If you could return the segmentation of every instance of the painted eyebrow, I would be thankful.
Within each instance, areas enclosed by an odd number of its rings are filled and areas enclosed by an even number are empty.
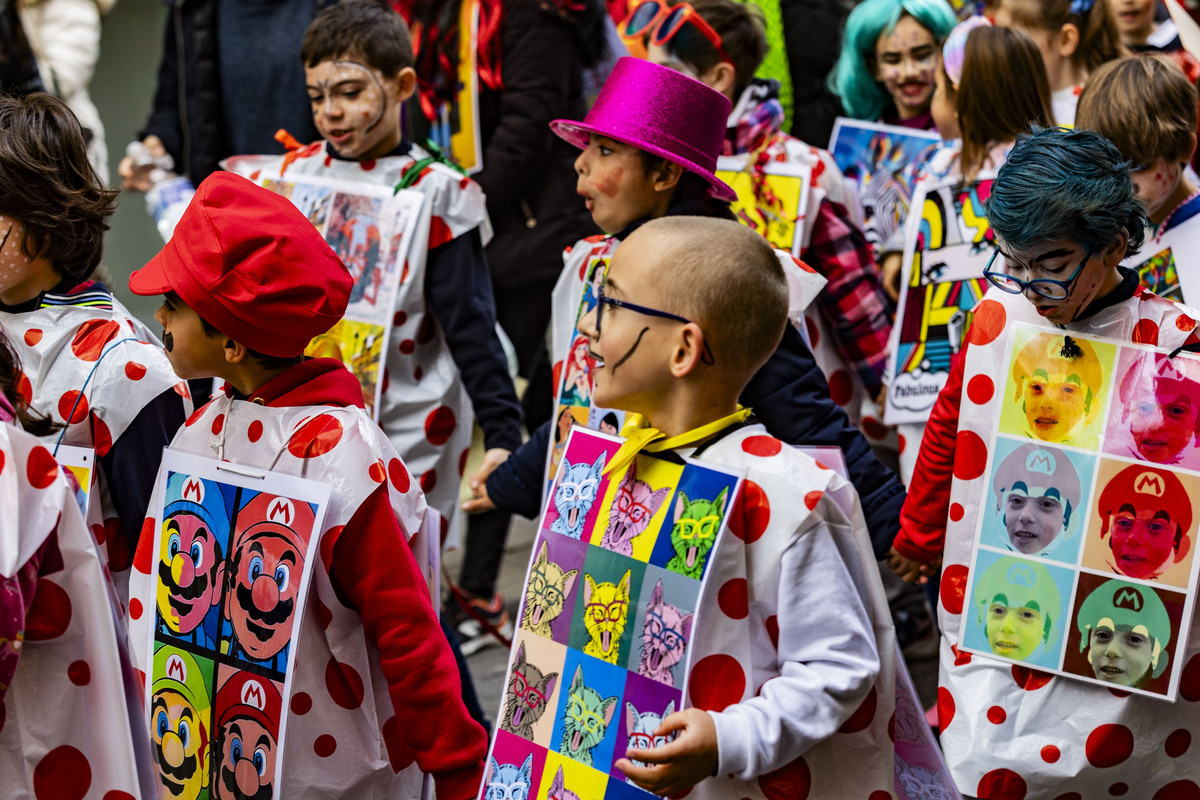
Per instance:
[[[260,737],[258,741],[256,742],[256,746],[260,746],[272,743],[268,735],[264,733]]]
[[[280,557],[280,561],[288,561],[295,565],[297,560],[295,553],[289,550],[284,552]]]

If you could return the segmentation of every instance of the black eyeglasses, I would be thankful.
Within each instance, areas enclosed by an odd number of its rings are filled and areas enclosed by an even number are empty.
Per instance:
[[[1071,276],[1065,280],[1039,279],[1025,281],[1004,273],[991,272],[991,268],[996,258],[1001,252],[997,246],[983,273],[990,283],[1005,292],[1012,294],[1023,294],[1027,288],[1043,298],[1054,300],[1063,300],[1069,296],[1071,287],[1078,277],[1083,267],[1091,257],[1092,253],[1088,251]]]
[[[687,324],[694,324],[691,320],[679,315],[612,298],[605,294],[603,284],[597,289],[596,327],[597,337],[601,332],[605,305],[622,308],[648,316],[666,319]],[[714,365],[714,359],[705,336],[701,358],[705,365]]]

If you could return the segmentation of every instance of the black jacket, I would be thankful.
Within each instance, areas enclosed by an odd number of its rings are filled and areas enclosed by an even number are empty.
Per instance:
[[[0,0],[0,93],[20,95],[45,91],[32,50],[23,30],[17,11],[17,0]]]
[[[793,93],[792,135],[808,143],[822,148],[827,147],[836,117],[842,113],[840,101],[828,88],[827,80],[840,55],[843,27],[850,10],[856,5],[855,0],[779,0]]]
[[[235,153],[227,152],[222,127],[222,111],[225,100],[221,96],[217,34],[217,0],[171,0],[152,111],[144,129],[138,135],[139,140],[151,134],[157,136],[175,161],[176,171],[187,176],[196,186],[205,177],[218,169],[220,160]],[[289,131],[302,142],[316,141],[318,135],[311,122],[307,131]],[[333,4],[336,0],[313,0],[313,15]],[[300,43],[296,42],[295,53],[288,54],[300,71]],[[235,98],[236,103],[252,102],[251,98]]]

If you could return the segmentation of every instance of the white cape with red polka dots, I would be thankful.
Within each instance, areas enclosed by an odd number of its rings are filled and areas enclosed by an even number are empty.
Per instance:
[[[148,741],[143,730],[132,727],[130,719],[141,720],[129,662],[119,646],[124,631],[115,612],[115,598],[94,542],[85,527],[74,494],[46,447],[33,437],[6,423],[0,425],[0,591],[11,592],[16,585],[36,582],[36,597],[25,621],[24,641],[0,638],[0,672],[7,659],[16,657],[15,674],[0,707],[0,783],[5,797],[42,800],[67,797],[94,800],[139,797],[138,764],[149,765]],[[62,569],[54,570],[43,560],[40,578],[29,560],[55,531],[58,545],[46,554],[61,553]]]
[[[426,197],[408,252],[407,277],[401,285],[396,300],[393,330],[385,360],[379,423],[418,480],[430,505],[442,514],[443,538],[450,547],[458,542],[460,524],[459,487],[474,423],[473,408],[441,330],[425,301],[426,252],[477,227],[485,246],[492,238],[483,192],[476,183],[441,163],[426,165],[410,188]],[[296,156],[238,156],[223,161],[223,167],[258,181],[295,175],[309,175],[395,187],[415,162],[430,155],[414,144],[410,155],[359,162],[332,158],[322,140],[298,151]]]
[[[894,744],[888,729],[895,710],[896,668],[895,634],[858,498],[850,483],[797,450],[766,434],[764,426],[754,425],[736,431],[703,452],[699,460],[747,473],[726,534],[711,564],[692,646],[687,705],[716,710],[759,697],[766,682],[781,676],[788,654],[779,651],[780,613],[799,613],[779,606],[782,592],[796,592],[796,585],[784,586],[781,568],[788,547],[817,529],[827,529],[852,584],[846,596],[830,596],[825,573],[817,569],[800,576],[803,594],[812,594],[811,610],[805,610],[819,627],[822,605],[851,615],[866,614],[880,671],[864,700],[840,704],[834,721],[825,715],[825,707],[815,702],[805,704],[813,713],[783,720],[783,729],[756,727],[750,748],[788,760],[750,781],[727,775],[703,781],[690,794],[698,800],[752,798],[799,800],[806,798],[891,798],[894,781]],[[749,591],[748,616],[727,615],[719,587],[744,579]],[[799,662],[786,671],[792,680],[804,681],[817,692],[833,694],[838,688],[823,685],[822,664]],[[821,636],[849,659],[855,645],[832,628]],[[794,736],[821,739],[803,752],[795,752]],[[813,641],[796,643],[811,648]]]
[[[987,448],[1000,415],[1002,391],[984,392],[974,387],[1005,385],[992,383],[1016,322],[1048,327],[1026,299],[991,288],[977,308],[970,332],[962,385],[974,388],[962,393],[950,511],[947,527],[938,613],[942,632],[938,705],[941,745],[958,787],[964,794],[999,800],[1030,798],[1105,798],[1118,795],[1157,800],[1200,796],[1200,761],[1189,745],[1200,738],[1200,626],[1193,620],[1176,703],[1123,693],[956,650],[963,637],[964,596],[980,513],[988,504]],[[1134,297],[1055,332],[1076,332],[1173,349],[1196,340],[1194,311],[1142,290]]]
[[[360,614],[341,604],[329,578],[329,560],[338,534],[369,495],[382,484],[387,485],[392,508],[406,533],[423,574],[431,577],[430,550],[420,530],[426,513],[425,499],[382,431],[361,408],[314,406],[273,408],[220,395],[194,415],[171,443],[171,450],[231,461],[247,467],[301,477],[331,486],[331,494],[298,640],[284,747],[284,785],[275,791],[278,798],[418,798],[423,775],[404,755],[406,751],[377,651],[366,639]],[[153,632],[155,582],[152,565],[139,562],[132,569],[129,625],[131,651],[140,663]]]
[[[0,328],[17,350],[24,370],[18,389],[35,410],[64,425],[71,421],[66,430],[44,438],[51,451],[59,439],[64,444],[95,449],[96,457],[104,457],[146,405],[173,386],[184,399],[185,414],[193,410],[187,385],[175,374],[156,336],[109,294],[91,291],[112,307],[73,305],[44,307],[31,312],[15,314],[0,313]],[[118,515],[107,486],[107,477],[101,469],[92,470],[94,482],[87,524],[105,551],[107,563],[122,601],[127,597],[127,572],[133,556],[126,543],[137,541],[137,532],[122,532]],[[158,452],[146,455],[158,458]]]

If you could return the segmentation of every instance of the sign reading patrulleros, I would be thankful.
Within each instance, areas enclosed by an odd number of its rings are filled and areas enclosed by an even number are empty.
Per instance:
[[[740,476],[671,455],[639,454],[625,470],[605,472],[605,466],[621,446],[622,439],[577,427],[570,431],[529,564],[497,727],[480,796],[552,800],[573,796],[593,800],[651,796],[627,780],[614,763],[631,747],[654,748],[668,739],[654,734],[662,719],[683,708],[688,698],[692,635],[711,556],[716,553],[741,482]]]
[[[329,331],[313,339],[304,352],[311,357],[332,357],[342,361],[360,382],[367,411],[377,420],[382,389],[384,361],[398,300],[407,292],[424,292],[424,287],[410,280],[408,260],[423,197],[419,192],[409,190],[396,192],[387,187],[313,176],[287,174],[284,178],[260,178],[261,185],[289,199],[314,224],[351,273],[354,281],[345,315]]]
[[[988,455],[985,491],[964,513],[976,513],[977,536],[964,600],[960,649],[1111,688],[1174,700],[1179,686],[1200,561],[1194,557],[1200,513],[1200,356],[1080,335],[1022,325],[1014,329],[1003,359],[973,368],[969,380],[989,379],[1002,396]]]
[[[987,221],[984,206],[990,194],[993,175],[983,172],[979,178],[966,184],[952,180],[918,182],[906,227],[902,277],[902,289],[889,347],[888,385],[885,421],[889,424],[926,422],[936,399],[948,379],[951,359],[960,349],[973,312],[987,288],[983,272],[994,249],[994,236]]]

